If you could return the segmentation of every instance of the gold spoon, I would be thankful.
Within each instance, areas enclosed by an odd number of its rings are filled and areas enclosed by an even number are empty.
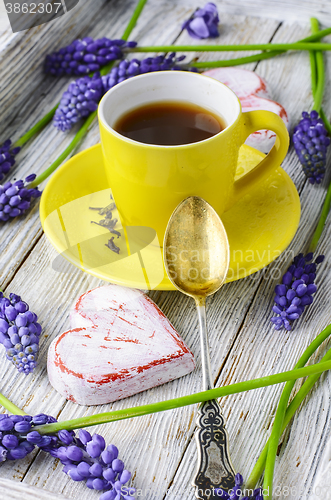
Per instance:
[[[194,298],[197,308],[199,318],[203,380],[203,390],[209,390],[214,387],[210,364],[208,338],[206,323],[205,303],[206,297],[218,291],[225,281],[228,272],[229,262],[229,247],[227,235],[221,220],[216,212],[206,201],[201,198],[193,196],[186,199],[178,205],[169,220],[164,239],[164,263],[169,279],[178,290]],[[227,491],[235,486],[235,473],[229,456],[227,431],[224,426],[224,420],[217,400],[212,400],[204,403],[199,407],[199,413],[197,421],[198,429],[196,436],[198,451],[198,470],[193,481],[195,488],[195,494],[198,499],[208,500],[218,494],[213,494],[213,489],[221,488]]]

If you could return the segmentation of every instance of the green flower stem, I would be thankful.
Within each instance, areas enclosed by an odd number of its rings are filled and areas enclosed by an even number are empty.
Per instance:
[[[273,51],[264,52],[257,54],[252,55],[247,57],[235,58],[227,60],[202,62],[194,62],[189,64],[190,67],[203,68],[212,67],[210,68],[221,67],[228,67],[246,64],[263,60],[269,59],[281,54],[285,54],[286,50],[271,50]],[[297,43],[312,42],[318,40],[331,33],[331,28],[328,28],[315,34],[298,41]],[[194,47],[198,50],[203,49],[204,46],[200,45]],[[131,51],[131,48],[126,50]]]
[[[311,70],[311,79],[312,95],[314,96],[316,91],[317,83],[317,69],[315,56],[316,52],[312,51],[309,51],[310,62]]]
[[[122,36],[122,39],[127,41],[145,5],[147,1],[148,0],[139,0],[139,1],[127,26]],[[100,71],[101,76],[107,75],[114,65],[116,61],[112,61],[102,68]]]
[[[245,57],[229,59],[225,60],[213,61],[190,62],[187,67],[204,68],[229,67],[241,65],[268,59],[272,58],[276,56],[284,53],[284,51],[269,51]]]
[[[320,113],[325,83],[325,73],[324,68],[323,53],[320,51],[315,51],[317,52],[310,51],[310,60],[312,64],[312,53],[314,56],[315,64],[316,86],[312,81],[312,86],[314,101],[313,109]],[[319,33],[319,21],[315,18],[311,18],[311,29],[313,34]]]
[[[176,45],[154,46],[138,46],[126,49],[127,52],[145,53],[152,52],[194,52],[198,51],[209,52],[225,52],[230,51],[271,50],[277,51],[300,50],[311,50],[316,51],[327,50],[325,51],[331,50],[331,44],[328,43],[298,42],[292,43],[284,43],[248,44],[220,45]]]
[[[331,361],[324,363],[319,363],[306,367],[247,381],[240,382],[235,384],[169,400],[136,407],[93,415],[88,417],[84,417],[42,426],[35,428],[42,434],[55,433],[62,429],[70,430],[131,418],[173,409],[206,401],[259,388],[284,382],[290,380],[294,380],[293,384],[299,378],[322,372],[331,368]]]
[[[321,374],[314,375],[310,375],[299,390],[291,402],[287,407],[283,423],[281,433],[283,433],[287,426],[289,424],[295,413],[307,395],[319,378]],[[257,461],[245,487],[251,489],[257,485],[260,478],[262,474],[264,469],[267,456],[269,443],[269,438],[261,453]],[[331,361],[331,348],[323,358],[322,358],[321,362]]]
[[[317,85],[317,70],[316,57],[316,52],[310,50],[309,54],[310,58],[311,74],[311,84],[313,98],[315,96]],[[311,30],[313,34],[319,31],[319,27],[318,22],[315,17],[310,19],[311,26]],[[317,27],[315,22],[315,21],[317,21]]]
[[[27,187],[31,188],[37,186],[51,175],[57,168],[69,155],[83,138],[86,134],[95,117],[97,116],[97,110],[96,112],[91,113],[82,126],[76,134],[71,142],[58,158]],[[123,34],[122,38],[127,40],[133,29],[147,1],[148,0],[139,0],[139,1],[127,26]],[[101,74],[103,75],[107,74],[107,73],[114,63],[114,61],[102,69]]]
[[[18,407],[3,395],[0,392],[0,404],[10,412],[13,414],[20,415],[26,415],[26,413]]]
[[[318,31],[318,33],[315,33],[296,42],[294,42],[298,44],[303,43],[315,42],[330,34],[331,34],[331,27]],[[137,46],[139,47],[125,48],[124,51],[129,52],[155,52],[155,47],[141,47]],[[201,51],[205,50],[206,45],[189,45],[187,50]],[[218,51],[217,47],[230,47],[225,45],[210,45],[211,49],[209,50],[214,51],[212,50]],[[172,45],[171,51],[178,51],[178,46]],[[274,44],[270,44],[273,48],[274,48]],[[245,45],[241,45],[241,47],[245,47]],[[222,50],[228,50],[227,48]]]
[[[304,383],[287,408],[282,427],[281,433],[283,432],[293,417],[295,413],[315,383],[318,379],[320,375],[311,375]],[[248,488],[254,488],[257,484],[263,472],[267,456],[270,437],[260,455],[245,486]],[[315,339],[315,341],[319,340],[318,345],[315,344],[315,351],[319,346],[331,333],[331,324]],[[321,362],[329,361],[331,358],[331,349],[330,349],[322,359]]]
[[[316,99],[315,95],[317,88],[317,82],[319,77],[318,70],[319,70],[323,85],[324,87],[324,81],[325,77],[324,72],[324,68],[323,55],[319,67],[316,61],[317,51],[310,51],[311,76],[312,92],[315,101]],[[324,110],[320,107],[319,113],[330,136],[331,136],[331,126],[330,122],[326,116]],[[319,33],[319,25],[317,19],[311,17],[311,29],[313,34]],[[317,110],[316,103],[313,108]]]
[[[324,66],[322,53],[310,51],[311,72],[312,82],[312,91],[314,99],[314,108],[319,112],[322,119],[329,134],[331,135],[331,125],[322,108],[318,110],[318,106],[321,102],[324,88]],[[311,241],[309,251],[311,252],[315,252],[320,238],[322,234],[324,227],[331,205],[331,184],[330,182],[326,195],[319,220]],[[311,29],[313,34],[319,32],[319,24],[316,18],[311,18]],[[320,57],[319,64],[318,63],[318,56]]]
[[[258,481],[263,470],[264,463],[266,462],[266,467],[264,481],[264,489],[269,487],[269,496],[265,497],[265,500],[272,497],[273,470],[280,436],[293,415],[296,409],[300,404],[309,390],[310,386],[309,383],[301,392],[300,396],[297,395],[296,403],[289,412],[285,421],[285,413],[289,397],[293,388],[295,382],[289,381],[285,385],[280,398],[272,430],[271,435],[248,479],[246,486],[248,488],[254,488]],[[312,355],[317,349],[331,334],[331,323],[309,344],[295,365],[295,369],[301,369],[307,362]],[[331,356],[331,348],[327,353]],[[305,383],[308,383],[308,379]]]
[[[82,126],[76,134],[71,142],[67,147],[53,163],[44,171],[38,176],[36,178],[33,182],[29,184],[29,188],[35,187],[42,183],[43,181],[49,177],[74,149],[83,138],[97,115],[97,111],[93,111],[95,112],[91,113]]]
[[[293,416],[296,410],[299,406],[319,377],[311,376],[306,381],[296,395],[289,406],[287,406],[288,402],[293,386],[289,381],[284,388],[278,406],[271,435],[262,452],[250,476],[246,487],[251,488],[256,485],[265,467],[264,486],[264,490],[269,493],[265,498],[272,498],[272,490],[274,469],[279,440],[281,435]],[[313,108],[320,113],[324,120],[326,117],[321,107],[324,88],[324,65],[322,52],[310,51],[311,75],[312,92],[314,97],[314,104]],[[331,204],[331,185],[330,183],[317,227],[313,236],[309,251],[315,251],[325,223]],[[311,25],[312,33],[315,34],[319,31],[319,25],[317,19],[311,18]],[[306,363],[304,354],[295,366],[302,366]],[[331,349],[323,358],[322,362],[327,361],[331,359]],[[326,118],[326,127],[330,132],[331,126]]]
[[[59,104],[57,104],[42,118],[27,132],[18,140],[14,143],[12,147],[20,147],[24,146],[26,142],[28,142],[31,138],[45,127],[52,119]]]
[[[127,40],[128,40],[129,37],[145,5],[147,1],[148,0],[139,0],[139,1],[133,14],[122,36],[122,39]]]

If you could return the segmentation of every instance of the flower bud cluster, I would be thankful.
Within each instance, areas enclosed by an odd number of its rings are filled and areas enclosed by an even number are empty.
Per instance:
[[[302,119],[294,129],[293,138],[294,147],[302,165],[305,174],[311,184],[320,184],[325,174],[326,158],[327,149],[330,144],[330,139],[327,134],[327,131],[322,120],[316,110],[310,113],[304,112],[302,114]]]
[[[11,218],[19,216],[29,209],[33,198],[37,198],[41,196],[41,192],[36,188],[27,188],[27,184],[31,182],[37,177],[34,173],[25,178],[25,181],[19,180],[13,183],[7,181],[4,185],[0,185],[0,221],[6,222]]]
[[[27,374],[31,373],[37,365],[37,360],[39,349],[39,342],[42,329],[40,325],[37,321],[37,315],[29,310],[28,304],[20,299],[21,297],[12,293],[6,298],[0,291],[0,341],[4,346],[6,350],[6,356],[15,366],[19,372]]]
[[[99,71],[101,67],[117,59],[121,59],[123,55],[122,49],[126,47],[135,47],[137,42],[127,42],[124,40],[112,40],[105,37],[100,39],[95,40],[89,36],[84,38],[75,40],[69,45],[62,48],[58,51],[46,56],[44,68],[45,72],[54,76],[71,75],[86,75],[91,72]]]
[[[0,415],[0,462],[7,460],[15,460],[26,457],[36,446],[54,457],[59,459],[64,466],[63,471],[75,481],[85,481],[87,487],[93,490],[104,491],[99,500],[132,500],[135,492],[134,488],[123,487],[131,479],[131,473],[124,468],[124,463],[118,457],[118,449],[113,445],[106,446],[104,438],[98,434],[92,434],[80,428],[77,438],[74,431],[60,430],[57,435],[40,435],[36,426],[57,422],[55,418],[42,413],[33,417],[26,415]]]
[[[106,446],[105,440],[101,435],[95,434],[93,436],[85,430],[80,429],[78,434],[78,438],[71,432],[65,431],[61,431],[57,434],[63,445],[55,449],[50,451],[53,456],[60,459],[64,467],[63,471],[69,475],[74,481],[85,481],[88,488],[105,492],[101,495],[100,500],[119,500],[123,499],[128,500],[132,500],[135,490],[132,488],[128,489],[122,487],[131,479],[131,473],[124,468],[124,464],[118,457],[118,450],[116,446],[112,445]]]
[[[280,330],[283,326],[288,331],[292,329],[292,322],[300,317],[303,313],[306,307],[310,305],[314,299],[313,295],[318,290],[315,284],[317,265],[324,261],[324,255],[319,255],[314,262],[310,262],[313,260],[313,253],[309,253],[305,256],[301,253],[294,258],[293,262],[284,275],[282,279],[282,283],[275,287],[275,299],[276,304],[272,310],[278,315],[271,318],[276,330]]]
[[[53,119],[53,123],[55,127],[62,131],[68,130],[78,121],[82,118],[87,116],[92,112],[96,110],[99,102],[104,93],[104,87],[99,73],[95,73],[92,77],[85,76],[69,84],[67,91],[65,91],[61,99],[60,104],[56,111]]]
[[[0,462],[8,460],[14,460],[24,458],[35,449],[36,444],[40,448],[46,451],[50,450],[54,446],[58,440],[56,436],[42,436],[33,428],[37,425],[56,422],[54,418],[43,414],[39,414],[34,417],[27,415],[16,415],[0,414]]]
[[[118,458],[118,448],[113,445],[106,446],[104,438],[98,434],[91,435],[88,431],[80,429],[77,437],[74,431],[60,430],[57,435],[41,435],[38,431],[38,426],[57,421],[53,417],[42,414],[33,417],[27,416],[1,414],[0,419],[0,461],[22,459],[37,447],[59,459],[64,466],[63,471],[75,481],[85,481],[87,487],[94,490],[103,491],[100,500],[133,500],[134,488],[127,488],[123,486],[131,479],[131,473],[125,469],[123,461]]]

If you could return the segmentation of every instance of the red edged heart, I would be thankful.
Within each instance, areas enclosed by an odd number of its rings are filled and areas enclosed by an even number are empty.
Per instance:
[[[77,300],[71,315],[71,329],[56,337],[50,345],[47,364],[49,379],[54,388],[69,400],[84,405],[92,405],[103,404],[127,397],[142,391],[173,380],[192,371],[195,366],[193,355],[165,316],[150,298],[140,291],[113,285],[109,285],[88,291]]]

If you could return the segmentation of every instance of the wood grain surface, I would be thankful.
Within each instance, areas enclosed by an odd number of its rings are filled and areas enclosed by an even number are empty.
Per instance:
[[[5,358],[4,349],[0,353],[1,392],[30,414],[44,412],[62,420],[169,399],[201,390],[198,325],[193,301],[177,292],[151,291],[149,295],[167,316],[195,355],[197,368],[185,377],[118,402],[97,407],[84,407],[68,402],[51,387],[47,378],[46,365],[47,350],[53,338],[69,327],[69,312],[77,296],[101,282],[66,263],[62,273],[53,270],[52,262],[56,254],[42,233],[37,204],[25,217],[1,225],[0,256],[1,289],[21,295],[38,315],[43,328],[38,368],[28,377],[19,374]],[[305,250],[316,223],[330,178],[330,170],[321,186],[312,186],[307,182],[291,146],[283,167],[294,182],[300,194],[302,214],[299,230],[287,251],[265,269],[245,279],[228,284],[208,301],[208,322],[211,351],[211,364],[216,387],[290,369],[310,342],[331,320],[331,303],[330,246],[331,230],[329,217],[318,250],[327,256],[319,270],[316,302],[298,322],[293,332],[274,331],[270,322],[274,286],[293,255]],[[75,38],[85,36],[119,38],[137,2],[130,0],[81,0],[78,6],[61,20],[13,35],[9,29],[0,33],[1,107],[0,142],[8,138],[17,139],[58,101],[67,84],[66,77],[58,80],[43,75],[42,62],[45,54],[67,44]],[[196,452],[194,438],[196,406],[92,428],[120,448],[120,457],[133,473],[133,484],[145,499],[195,499],[191,482],[196,466]],[[331,426],[330,411],[331,375],[322,376],[282,438],[275,469],[275,498],[297,500],[328,499],[324,489],[330,482]],[[221,14],[220,36],[210,43],[251,43],[296,41],[310,34],[309,17],[315,14],[325,28],[331,21],[331,1],[309,1],[216,0]],[[235,468],[247,478],[270,432],[282,386],[275,386],[225,398],[221,402],[229,433],[231,455]],[[35,452],[24,459],[0,464],[0,498],[11,500],[20,498],[96,500],[100,495],[62,473],[61,464],[43,452]],[[303,112],[312,108],[309,58],[306,52],[297,52],[245,66],[269,81],[275,99],[286,108],[293,128]],[[141,44],[195,44],[180,27],[198,5],[194,0],[149,0],[131,36]],[[19,153],[13,176],[21,179],[29,173],[43,171],[69,143],[76,129],[67,134],[59,133],[50,125]],[[326,56],[326,87],[323,109],[331,117],[330,58]],[[98,127],[96,122],[76,151],[80,151],[100,141]],[[189,54],[201,60],[231,58],[233,53]],[[322,344],[315,359],[320,358],[328,347]]]

